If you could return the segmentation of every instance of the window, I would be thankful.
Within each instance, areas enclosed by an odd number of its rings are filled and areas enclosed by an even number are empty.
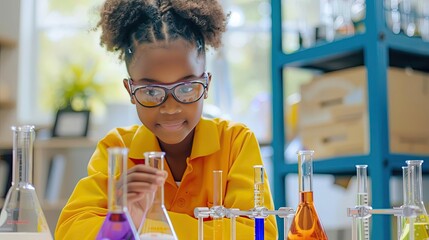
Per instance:
[[[95,91],[101,101],[90,99],[85,103],[97,106],[95,115],[102,116],[105,111],[103,103],[118,102],[129,104],[129,97],[124,90],[122,84],[123,77],[127,75],[124,64],[120,62],[115,54],[109,53],[99,45],[99,39],[100,33],[90,29],[96,26],[98,19],[97,7],[104,1],[78,0],[37,0],[34,15],[36,20],[34,26],[34,34],[31,52],[34,56],[31,64],[33,75],[26,78],[25,84],[31,89],[31,94],[20,94],[21,102],[32,103],[31,107],[20,110],[20,120],[26,122],[30,121],[35,124],[50,125],[53,121],[56,109],[62,98],[57,94],[62,87],[73,79],[92,79],[94,85],[99,86]],[[270,5],[268,0],[231,0],[223,2],[227,11],[231,13],[227,32],[224,36],[223,48],[216,52],[208,51],[208,70],[214,75],[205,111],[214,115],[220,115],[246,124],[254,130],[258,137],[265,141],[270,141],[271,131],[270,127],[271,122],[270,71]]]

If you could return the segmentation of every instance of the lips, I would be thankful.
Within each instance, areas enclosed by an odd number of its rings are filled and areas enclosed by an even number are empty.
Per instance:
[[[172,131],[178,130],[182,128],[185,122],[186,121],[176,121],[174,122],[167,122],[159,123],[158,125],[162,128],[167,130]]]

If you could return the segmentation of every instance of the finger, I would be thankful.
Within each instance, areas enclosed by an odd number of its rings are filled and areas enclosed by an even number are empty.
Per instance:
[[[129,183],[127,186],[127,192],[130,193],[134,192],[137,193],[143,193],[154,192],[157,190],[158,186],[154,184],[151,184],[143,182],[132,182],[134,183]]]
[[[140,172],[153,174],[162,176],[164,175],[164,171],[148,166],[141,164],[139,164],[134,166],[129,169],[128,169],[127,173],[129,174],[135,172]]]
[[[133,182],[145,182],[159,185],[164,184],[166,177],[165,179],[165,175],[157,175],[139,172],[134,172],[127,175],[127,181],[128,183]]]

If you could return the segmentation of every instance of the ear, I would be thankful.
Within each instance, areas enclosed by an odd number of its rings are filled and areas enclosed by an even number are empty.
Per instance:
[[[128,93],[130,97],[130,100],[132,104],[135,104],[135,100],[131,93],[131,89],[129,84],[128,79],[123,79],[123,84]]]
[[[210,85],[212,76],[211,73],[208,73],[208,78],[207,87],[204,94],[204,99],[207,99],[208,97],[208,92]]]

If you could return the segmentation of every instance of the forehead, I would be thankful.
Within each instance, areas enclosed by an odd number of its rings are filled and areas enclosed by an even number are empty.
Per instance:
[[[193,74],[201,74],[205,68],[204,54],[199,54],[195,46],[192,45],[183,40],[178,40],[168,43],[163,42],[161,43],[147,43],[137,46],[134,50],[134,55],[128,66],[129,75],[134,79],[139,79],[146,78],[159,80],[157,79],[171,78],[174,76],[181,77]]]

